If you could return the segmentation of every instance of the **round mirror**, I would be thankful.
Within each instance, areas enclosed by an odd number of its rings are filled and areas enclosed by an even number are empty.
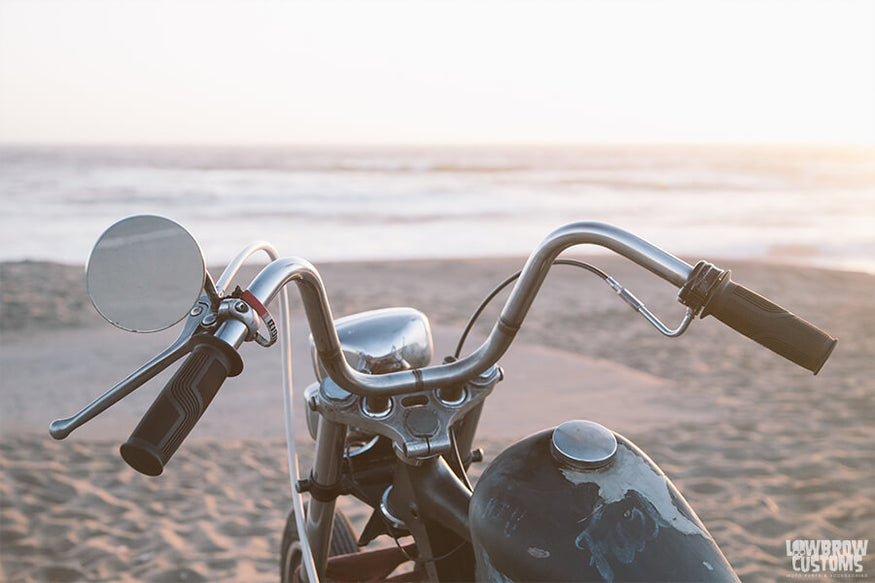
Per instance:
[[[139,215],[124,219],[114,224],[101,235],[91,252],[86,269],[86,283],[89,296],[96,309],[107,321],[122,329],[138,332],[152,332],[168,328],[186,316],[202,292],[206,274],[203,256],[197,243],[189,232],[175,222],[159,216]]]

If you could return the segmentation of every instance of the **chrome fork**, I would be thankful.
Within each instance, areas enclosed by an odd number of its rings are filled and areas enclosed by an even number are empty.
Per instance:
[[[336,498],[336,488],[341,477],[343,456],[347,426],[321,418],[318,429],[314,462],[310,478],[310,500],[306,523],[306,534],[310,544],[314,563],[318,573],[324,573],[328,558],[334,521]],[[315,492],[329,492],[335,488],[334,494],[314,495]]]

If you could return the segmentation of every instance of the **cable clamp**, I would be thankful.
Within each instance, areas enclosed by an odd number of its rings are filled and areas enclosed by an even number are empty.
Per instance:
[[[318,483],[313,476],[311,471],[309,477],[300,480],[295,484],[295,488],[298,493],[309,493],[312,498],[322,502],[329,502],[335,500],[338,496],[350,493],[349,489],[344,487],[342,479],[332,485],[323,485]]]
[[[277,327],[270,313],[257,297],[248,290],[243,291],[239,286],[225,298],[217,311],[220,318],[229,317],[236,319],[245,324],[249,331],[246,341],[254,340],[263,347],[270,347],[278,340],[278,332]],[[269,337],[265,338],[259,331],[262,322],[267,329]]]
[[[247,303],[258,315],[261,320],[265,325],[269,334],[269,338],[264,338],[260,333],[256,333],[255,341],[263,347],[268,347],[273,345],[278,339],[278,331],[275,323],[270,313],[257,297],[248,290],[244,290],[239,298]]]

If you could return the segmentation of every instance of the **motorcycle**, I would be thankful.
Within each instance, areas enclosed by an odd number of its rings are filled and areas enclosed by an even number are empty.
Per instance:
[[[521,270],[500,283],[473,314],[453,356],[432,365],[433,345],[428,316],[410,307],[373,310],[334,320],[319,271],[303,258],[281,257],[269,243],[253,242],[234,257],[217,282],[208,274],[198,242],[181,226],[161,216],[139,215],[118,221],[100,236],[87,262],[86,284],[94,306],[106,320],[123,329],[141,332],[166,328],[185,320],[178,340],[75,415],[50,423],[50,435],[61,440],[183,357],[187,356],[119,451],[130,467],[151,477],[160,474],[227,379],[244,371],[238,348],[246,341],[268,348],[279,342],[282,359],[284,406],[293,506],[283,536],[280,561],[281,581],[685,581],[738,581],[736,574],[696,514],[665,474],[634,443],[596,422],[572,419],[523,439],[498,454],[472,487],[468,468],[483,456],[473,445],[484,401],[505,374],[498,362],[513,341],[550,268],[559,262],[595,273],[625,302],[668,338],[682,335],[696,318],[710,315],[816,375],[834,350],[837,339],[733,280],[730,272],[703,261],[693,266],[627,231],[603,223],[581,222],[561,226],[541,241]],[[628,290],[596,266],[558,256],[566,249],[582,244],[596,244],[625,257],[680,289],[677,300],[687,309],[678,327],[668,327]],[[288,283],[297,285],[310,331],[311,354],[317,381],[303,391],[308,433],[316,444],[312,467],[304,476],[298,463],[291,368]],[[515,284],[487,340],[467,356],[460,355],[468,332],[489,301],[510,284]],[[371,516],[359,535],[336,505],[340,496],[352,496],[371,508]],[[226,289],[245,262],[261,251],[271,260],[245,288]],[[365,550],[380,537],[395,543]],[[279,304],[279,326],[272,316],[273,303]]]

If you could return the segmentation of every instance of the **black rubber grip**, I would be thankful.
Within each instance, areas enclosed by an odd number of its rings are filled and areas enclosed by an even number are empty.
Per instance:
[[[710,293],[703,307],[701,317],[712,315],[722,322],[796,364],[817,374],[829,357],[837,343],[837,339],[764,297],[731,281],[728,270]]]
[[[193,338],[196,343],[190,355],[164,388],[129,438],[120,448],[121,456],[132,468],[146,475],[156,476],[161,474],[166,464],[196,424],[227,377],[239,374],[242,370],[242,361],[234,348],[212,336],[206,335]]]

